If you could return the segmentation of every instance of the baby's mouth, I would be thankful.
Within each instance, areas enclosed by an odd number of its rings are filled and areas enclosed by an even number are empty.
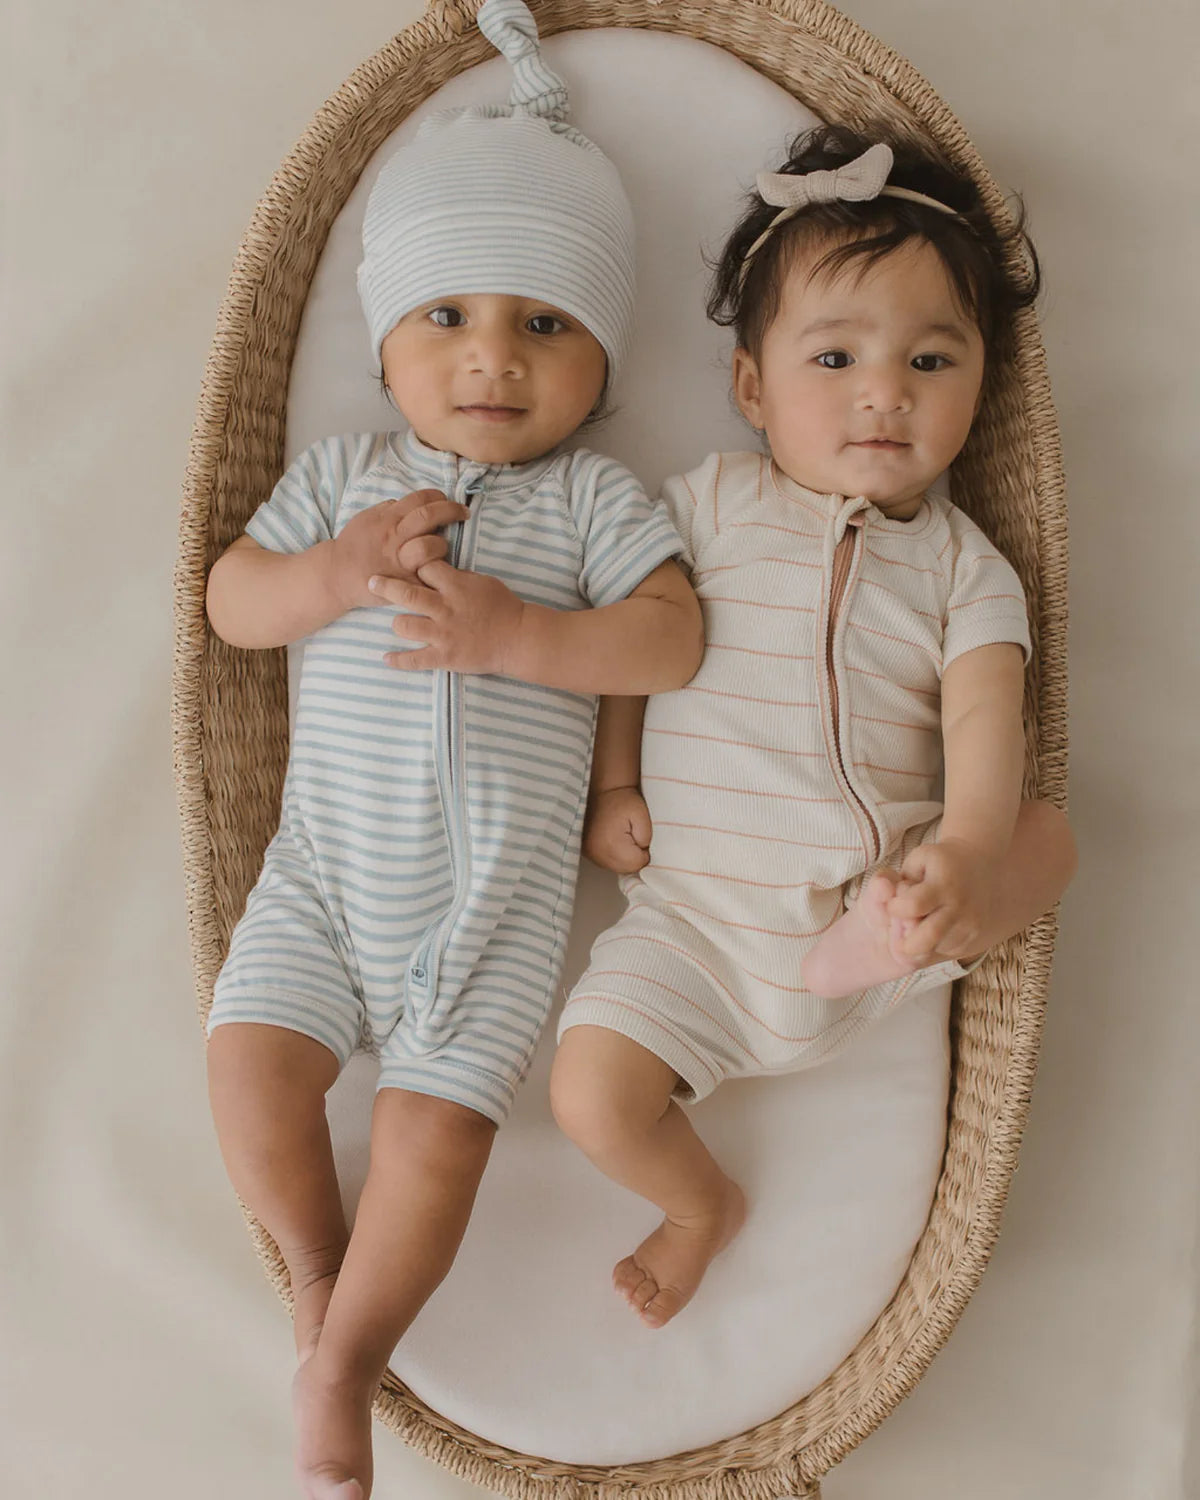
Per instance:
[[[517,407],[482,403],[460,406],[458,410],[469,417],[483,422],[500,423],[513,420],[524,415],[526,409]]]

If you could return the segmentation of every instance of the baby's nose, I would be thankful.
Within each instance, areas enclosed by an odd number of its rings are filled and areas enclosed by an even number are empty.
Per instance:
[[[471,364],[473,369],[493,379],[520,373],[522,366],[517,340],[505,332],[491,332],[481,331],[473,342],[471,349]]]
[[[860,403],[866,409],[884,412],[907,410],[911,405],[911,391],[910,384],[904,373],[899,371],[873,371],[866,375],[860,389]]]

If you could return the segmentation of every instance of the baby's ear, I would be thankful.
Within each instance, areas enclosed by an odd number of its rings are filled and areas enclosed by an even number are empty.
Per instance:
[[[732,382],[734,398],[741,412],[752,427],[759,431],[763,428],[761,409],[761,380],[757,362],[747,349],[739,347],[734,351],[732,365]]]

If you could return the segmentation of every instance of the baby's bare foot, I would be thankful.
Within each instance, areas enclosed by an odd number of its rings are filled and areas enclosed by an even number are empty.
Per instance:
[[[293,1407],[296,1430],[296,1468],[304,1500],[368,1500],[372,1486],[371,1411],[374,1389],[362,1381],[327,1372],[319,1355],[304,1359],[293,1381]]]
[[[920,963],[896,953],[895,944],[906,935],[908,924],[899,926],[889,920],[888,907],[896,891],[895,876],[879,871],[866,883],[856,903],[820,938],[801,963],[801,976],[805,985],[816,995],[830,999],[843,998],[880,983],[903,976],[921,967]]]
[[[727,1247],[742,1227],[746,1213],[744,1197],[738,1185],[727,1179],[721,1197],[712,1211],[681,1222],[668,1217],[632,1254],[616,1265],[613,1275],[614,1286],[649,1327],[659,1328],[676,1315],[694,1295],[712,1259]]]

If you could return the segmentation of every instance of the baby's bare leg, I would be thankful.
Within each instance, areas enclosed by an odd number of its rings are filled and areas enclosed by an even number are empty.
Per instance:
[[[325,1094],[337,1077],[340,1063],[333,1053],[312,1038],[274,1025],[229,1022],[214,1029],[207,1046],[210,1101],[225,1165],[235,1190],[276,1241],[289,1272],[294,1295],[294,1327],[298,1354],[304,1360],[315,1346],[348,1239],[325,1112]]]
[[[657,1205],[666,1215],[661,1226],[614,1269],[614,1284],[648,1326],[659,1328],[683,1308],[696,1291],[710,1262],[739,1232],[746,1213],[741,1189],[723,1173],[671,1096],[677,1081],[674,1070],[652,1053],[622,1035],[598,1026],[581,1025],[564,1032],[551,1078],[551,1101],[559,1126],[607,1176]]]
[[[372,1125],[370,1167],[353,1229],[315,1353],[298,1371],[293,1394],[298,1433],[297,1464],[305,1497],[316,1500],[367,1500],[372,1482],[370,1421],[373,1396],[395,1345],[451,1266],[462,1238],[495,1135],[495,1125],[480,1114],[450,1101],[385,1087],[377,1094]]]

